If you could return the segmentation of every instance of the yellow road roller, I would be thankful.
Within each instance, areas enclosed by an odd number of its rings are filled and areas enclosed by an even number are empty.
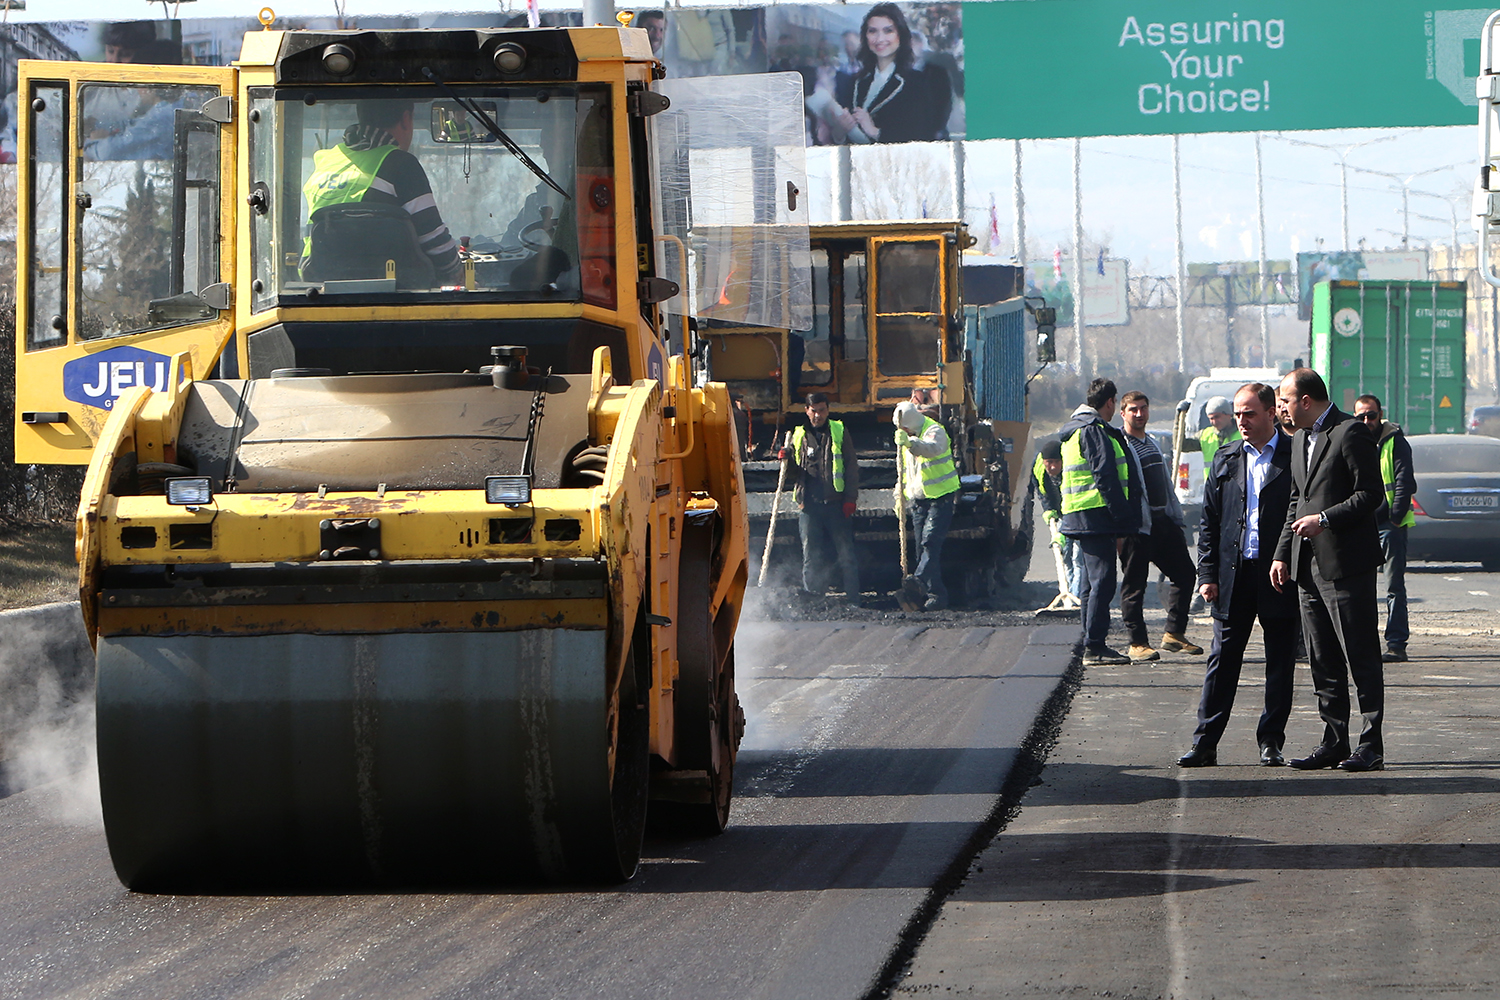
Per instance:
[[[726,389],[696,376],[697,316],[704,303],[765,321],[805,300],[806,220],[800,194],[801,83],[774,75],[672,88],[642,31],[625,26],[526,30],[278,31],[268,10],[230,68],[21,62],[16,460],[89,465],[76,527],[83,616],[97,649],[98,759],[108,847],[122,883],[147,891],[627,880],[637,869],[647,813],[667,830],[713,835],[728,822],[735,755],[745,722],[734,689],[734,638],[746,582],[746,515],[738,444]]]

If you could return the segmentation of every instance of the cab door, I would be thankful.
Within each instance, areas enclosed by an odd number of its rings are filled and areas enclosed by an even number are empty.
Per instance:
[[[233,232],[233,68],[21,61],[19,69],[16,402],[15,461],[22,463],[84,464],[116,398],[135,385],[165,388],[172,356],[186,351],[196,377],[207,374],[232,332],[230,236]]]
[[[914,388],[935,388],[946,380],[943,375],[951,349],[948,326],[950,283],[944,278],[950,273],[950,242],[943,233],[934,235],[875,237],[870,240],[869,376],[873,400],[904,398]]]

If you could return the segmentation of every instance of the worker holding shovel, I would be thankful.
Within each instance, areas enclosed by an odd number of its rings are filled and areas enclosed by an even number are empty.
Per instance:
[[[941,551],[953,517],[960,480],[953,458],[949,436],[941,423],[924,415],[914,402],[907,401],[898,404],[893,415],[901,484],[919,554],[914,576],[926,593],[923,610],[939,610],[948,606],[948,593],[942,577]]]
[[[859,488],[858,464],[854,444],[841,422],[829,419],[829,402],[825,393],[813,392],[805,397],[806,426],[797,426],[782,454],[784,467],[789,461],[796,471],[796,495],[803,552],[803,589],[818,597],[826,593],[832,574],[831,549],[841,570],[847,603],[858,608],[861,602],[858,563],[853,528]]]

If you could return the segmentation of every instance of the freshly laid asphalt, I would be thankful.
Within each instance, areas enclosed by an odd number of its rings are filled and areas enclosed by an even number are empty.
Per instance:
[[[1087,669],[1043,770],[1007,826],[976,859],[897,979],[896,996],[1171,998],[1175,1000],[1493,996],[1500,992],[1500,701],[1500,644],[1492,611],[1461,611],[1493,604],[1491,584],[1469,578],[1444,605],[1431,595],[1414,605],[1414,620],[1448,621],[1413,637],[1410,662],[1386,668],[1386,770],[1365,774],[1261,767],[1253,732],[1264,679],[1249,657],[1216,768],[1180,769],[1174,759],[1189,747],[1204,658],[1167,654],[1160,663]],[[1287,749],[1290,757],[1310,751],[1321,735],[1307,666],[1300,663]],[[1199,618],[1194,632],[1207,647],[1208,621]]]

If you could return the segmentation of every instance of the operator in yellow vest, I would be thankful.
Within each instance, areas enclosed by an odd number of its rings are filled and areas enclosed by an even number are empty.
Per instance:
[[[1355,401],[1354,413],[1376,437],[1386,500],[1377,513],[1377,524],[1384,561],[1387,588],[1384,662],[1407,662],[1406,647],[1410,637],[1405,578],[1407,555],[1407,529],[1415,523],[1412,502],[1416,489],[1411,448],[1400,426],[1384,419],[1381,401],[1374,394],[1364,394]]]
[[[1232,404],[1228,398],[1221,396],[1214,396],[1205,403],[1205,414],[1210,424],[1198,434],[1198,443],[1203,456],[1203,468],[1206,474],[1211,469],[1214,457],[1219,447],[1226,444],[1243,440],[1234,420]]]
[[[915,402],[906,401],[897,405],[893,414],[896,443],[904,477],[906,505],[910,514],[913,534],[918,548],[918,561],[913,574],[926,593],[924,610],[939,610],[948,607],[948,594],[941,572],[941,551],[954,514],[960,481],[948,434],[941,423],[923,414]]]
[[[821,597],[832,582],[830,547],[841,569],[846,601],[857,608],[862,600],[853,530],[859,487],[859,472],[854,442],[841,421],[830,420],[828,396],[816,391],[805,396],[806,425],[793,430],[787,447],[779,455],[796,473],[795,497],[799,506],[799,525],[803,554],[803,590]]]
[[[1074,565],[1078,547],[1061,533],[1062,497],[1061,489],[1063,468],[1061,442],[1050,439],[1042,445],[1034,462],[1032,472],[1043,519],[1050,532],[1052,545],[1060,549],[1068,576],[1068,590],[1075,598],[1078,594],[1081,574]]]
[[[1084,665],[1114,665],[1131,663],[1130,658],[1108,647],[1109,609],[1116,587],[1116,558],[1122,539],[1137,533],[1142,525],[1142,489],[1127,454],[1123,432],[1109,424],[1116,411],[1117,389],[1111,380],[1099,378],[1090,383],[1085,405],[1079,406],[1061,430],[1063,464],[1062,533],[1082,548],[1083,577],[1079,595],[1085,641]]]
[[[341,143],[313,153],[313,171],[303,187],[310,224],[319,208],[348,203],[382,203],[401,207],[411,218],[419,246],[432,265],[439,284],[457,284],[462,272],[458,242],[452,237],[439,212],[428,178],[417,158],[408,151],[415,133],[412,102],[404,99],[366,99],[358,102],[359,122],[346,128]],[[302,271],[308,272],[313,263],[311,239],[303,250]]]

